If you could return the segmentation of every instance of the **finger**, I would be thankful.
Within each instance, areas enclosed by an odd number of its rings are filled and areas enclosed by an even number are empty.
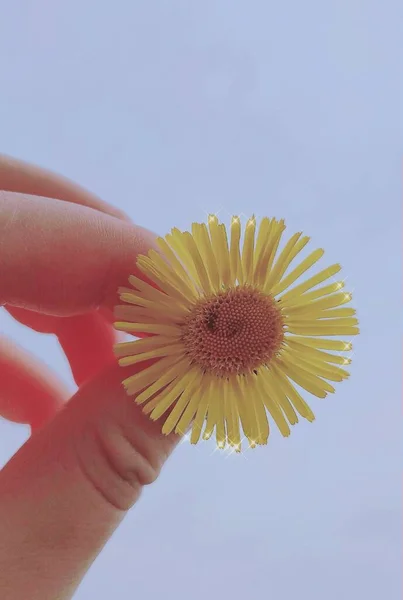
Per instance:
[[[6,466],[0,475],[0,572],[5,575],[3,593],[5,597],[39,599],[52,598],[65,599],[70,598],[90,565],[129,509],[138,498],[143,486],[153,482],[179,439],[174,435],[165,437],[160,431],[160,424],[150,421],[124,392],[121,385],[121,369],[114,365],[79,390],[66,407],[46,426],[34,434]]]
[[[139,227],[85,207],[51,199],[25,196],[0,192],[0,303],[11,305],[53,315],[66,316],[81,314],[102,306],[111,311],[118,300],[117,288],[126,283],[128,276],[132,273],[144,278],[136,265],[136,255],[146,254],[155,243],[155,236],[150,232]]]
[[[46,169],[41,168],[5,155],[0,155],[0,190],[50,198],[54,198],[89,207],[129,222],[129,218],[123,211],[111,206],[83,188],[66,178],[52,172]]]
[[[113,364],[117,360],[112,349],[116,341],[116,334],[112,327],[106,323],[103,317],[98,312],[94,312],[87,315],[82,315],[75,317],[69,318],[70,323],[61,323],[57,335],[64,352],[68,358],[73,377],[77,385],[80,386],[86,381],[92,378],[109,365]]]
[[[84,380],[93,376],[95,372],[109,364],[111,357],[111,346],[115,337],[109,324],[97,314],[91,313],[68,319],[55,317],[13,307],[8,307],[12,316],[20,322],[41,333],[61,333],[63,347],[72,368],[76,383],[80,385]],[[102,201],[93,194],[65,178],[44,169],[4,155],[0,155],[0,189],[40,196],[51,197],[89,207],[124,220],[129,221],[129,217],[121,211]],[[80,339],[90,334],[91,343],[87,337],[88,353],[83,351]],[[112,340],[109,345],[107,340]]]
[[[39,332],[57,334],[68,359],[77,385],[90,378],[113,360],[112,345],[116,336],[107,322],[97,313],[90,313],[76,317],[62,319],[14,307],[7,307],[12,316],[20,322]],[[65,178],[49,171],[16,159],[0,154],[0,189],[16,192],[59,199],[89,207],[124,220],[129,221],[129,217],[121,211],[102,201],[93,194]]]
[[[46,366],[24,350],[5,337],[0,337],[0,416],[13,422],[28,424],[34,429],[40,427],[51,418],[62,407],[69,397],[68,391]]]
[[[104,368],[116,360],[113,351],[113,347],[117,340],[117,333],[113,328],[98,311],[72,317],[53,317],[13,307],[7,307],[9,313],[21,323],[36,331],[43,333],[52,333],[56,335],[69,363],[75,383],[78,387],[85,381],[93,377]]]

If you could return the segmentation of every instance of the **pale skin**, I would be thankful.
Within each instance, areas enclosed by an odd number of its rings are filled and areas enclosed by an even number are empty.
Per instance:
[[[113,353],[116,336],[113,329],[113,307],[118,302],[117,291],[131,273],[141,276],[135,267],[136,255],[154,247],[154,235],[132,223],[124,214],[68,180],[37,167],[0,155],[0,303],[16,320],[35,331],[55,334],[69,362],[78,391],[72,398],[55,375],[35,357],[0,335],[0,416],[11,421],[30,424],[32,435],[0,472],[0,597],[4,600],[66,600],[71,598],[92,563],[131,507],[136,503],[144,486],[153,483],[178,441],[177,435],[165,436],[160,433],[161,424],[149,421],[120,385],[126,371],[117,365]]]

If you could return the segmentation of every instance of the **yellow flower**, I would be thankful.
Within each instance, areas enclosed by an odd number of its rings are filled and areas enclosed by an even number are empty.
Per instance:
[[[115,349],[120,365],[126,366],[152,359],[150,366],[125,379],[125,389],[154,421],[165,415],[162,432],[183,434],[191,425],[191,443],[198,443],[204,425],[203,439],[208,439],[215,430],[218,447],[223,448],[227,443],[239,452],[245,435],[251,447],[267,443],[270,428],[268,414],[284,437],[290,434],[290,426],[298,422],[298,415],[310,421],[314,421],[314,415],[296,387],[320,398],[335,391],[330,383],[344,380],[350,374],[342,367],[352,362],[342,354],[351,350],[351,343],[332,337],[351,336],[359,332],[354,309],[345,306],[351,299],[351,294],[343,292],[344,283],[333,278],[342,269],[337,263],[290,287],[307,271],[317,263],[324,253],[322,249],[314,250],[293,269],[290,265],[310,240],[298,232],[278,251],[285,224],[273,218],[263,218],[257,232],[255,217],[247,221],[242,245],[240,218],[232,217],[229,240],[225,226],[211,215],[207,224],[193,223],[191,233],[174,229],[165,237],[158,240],[160,253],[153,250],[138,259],[138,267],[156,287],[133,276],[129,278],[132,289],[122,288],[119,293],[123,305],[116,307],[117,329],[131,334],[142,333],[149,335],[142,339],[118,344]]]

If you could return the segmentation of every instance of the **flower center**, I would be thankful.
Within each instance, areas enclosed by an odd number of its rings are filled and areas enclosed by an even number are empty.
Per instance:
[[[182,340],[191,359],[205,371],[222,377],[249,372],[269,362],[280,347],[284,337],[282,316],[274,300],[269,296],[250,286],[239,286],[200,300],[184,322]]]

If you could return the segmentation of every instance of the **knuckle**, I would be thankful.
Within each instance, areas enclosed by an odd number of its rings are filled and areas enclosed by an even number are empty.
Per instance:
[[[154,483],[161,471],[163,460],[152,448],[152,444],[148,443],[134,444],[133,440],[129,440],[116,428],[110,426],[103,428],[92,425],[87,426],[81,437],[76,449],[77,459],[80,469],[95,490],[111,505],[116,509],[126,511],[137,501],[144,486]]]

